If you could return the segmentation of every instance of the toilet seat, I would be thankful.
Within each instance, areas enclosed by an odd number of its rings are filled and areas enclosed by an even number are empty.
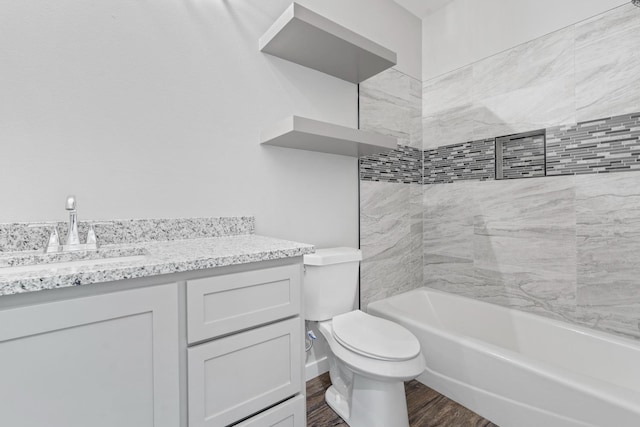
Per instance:
[[[359,310],[357,310],[334,317],[332,323],[333,328],[332,335],[339,344],[357,354],[374,359],[388,361],[405,361],[415,358],[420,352],[420,343],[412,333],[400,325],[384,319],[367,314]]]

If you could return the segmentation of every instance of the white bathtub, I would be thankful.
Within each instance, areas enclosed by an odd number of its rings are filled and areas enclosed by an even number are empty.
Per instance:
[[[640,343],[558,321],[426,288],[423,288],[369,304],[367,312],[392,320],[407,327],[419,338],[426,361],[426,369],[418,380],[467,407],[502,427],[563,427],[567,426],[640,427]]]

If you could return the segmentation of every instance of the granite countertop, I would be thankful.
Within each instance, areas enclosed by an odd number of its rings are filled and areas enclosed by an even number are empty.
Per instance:
[[[94,264],[90,261],[84,260],[85,265],[66,266],[62,264],[41,264],[29,267],[27,272],[8,268],[3,273],[2,260],[0,258],[0,296],[73,286],[83,285],[205,269],[299,256],[314,252],[314,246],[252,234],[240,234],[227,236],[132,243],[104,245],[92,256],[100,261]],[[127,256],[113,262],[104,260],[105,254]],[[59,259],[55,262],[77,261],[77,256],[73,259]],[[17,264],[4,261],[4,266],[14,266]],[[25,257],[33,260],[34,254]],[[18,261],[17,265],[29,264]]]

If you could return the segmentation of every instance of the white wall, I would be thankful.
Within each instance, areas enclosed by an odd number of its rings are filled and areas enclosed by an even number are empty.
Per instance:
[[[629,2],[622,0],[490,0],[453,0],[431,14],[424,16],[422,22],[422,80],[425,81],[531,40]]]
[[[259,146],[259,132],[265,126],[288,115],[296,114],[356,127],[357,119],[357,86],[258,52],[258,39],[288,5],[290,0],[99,0],[91,1],[77,0],[0,0],[0,222],[54,220],[65,220],[63,205],[67,193],[77,195],[80,218],[121,218],[256,215],[258,233],[323,245],[358,245],[357,162],[354,158]],[[354,27],[381,44],[399,50],[399,68],[420,74],[420,21],[389,0],[351,0],[345,8],[340,1],[307,0],[303,3]]]

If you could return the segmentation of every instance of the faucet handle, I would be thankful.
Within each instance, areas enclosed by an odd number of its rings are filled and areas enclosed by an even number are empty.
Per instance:
[[[59,237],[58,230],[56,226],[53,226],[52,229],[49,239],[47,247],[47,252],[56,252],[60,250],[60,242]]]
[[[97,240],[94,228],[94,223],[89,223],[88,226],[89,226],[86,237],[86,243],[89,247],[89,245],[94,246],[97,248]]]
[[[28,225],[28,228],[51,228],[51,231],[45,251],[46,253],[59,252],[61,249],[58,231],[56,223],[34,223]]]
[[[106,221],[85,221],[88,225],[88,229],[86,237],[86,242],[87,246],[91,246],[91,249],[97,249],[97,239],[94,226],[97,225],[107,225],[112,224],[112,222]]]

